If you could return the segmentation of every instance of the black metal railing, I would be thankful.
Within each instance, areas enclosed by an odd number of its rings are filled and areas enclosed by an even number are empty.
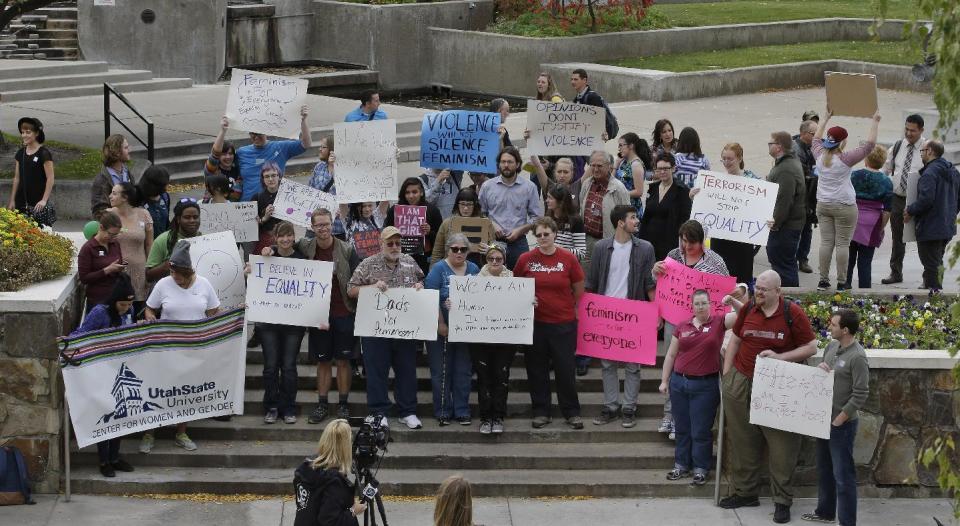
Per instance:
[[[154,124],[152,120],[140,113],[127,98],[109,83],[104,83],[104,98],[103,102],[104,108],[104,133],[105,139],[111,135],[111,118],[115,119],[130,135],[146,148],[147,156],[148,161],[153,164],[155,160],[154,155]],[[113,95],[146,124],[147,130],[147,139],[145,141],[126,125],[119,116],[112,112],[110,105],[111,94]]]

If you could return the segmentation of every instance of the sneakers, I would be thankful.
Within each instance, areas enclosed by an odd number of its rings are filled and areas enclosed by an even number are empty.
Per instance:
[[[690,476],[690,471],[677,468],[674,469],[667,473],[666,478],[667,480],[674,481]]]
[[[902,276],[896,275],[891,274],[891,275],[885,278],[881,279],[881,283],[885,285],[901,283],[903,282]]]
[[[503,421],[499,419],[495,419],[492,424],[492,434],[502,434],[504,431],[504,426]]]
[[[321,403],[314,410],[308,418],[308,424],[317,424],[323,421],[328,415],[328,409],[327,404]]]
[[[632,428],[636,426],[635,417],[635,411],[623,411],[622,414],[621,426],[625,428]]]
[[[468,426],[472,424],[472,422],[471,417],[469,415],[465,416],[457,417],[456,419],[459,424],[463,426]]]
[[[759,507],[759,501],[757,496],[749,496],[731,495],[720,500],[718,504],[720,508],[727,509],[734,509],[742,507]]]
[[[612,411],[607,408],[603,408],[600,415],[593,419],[593,425],[604,425],[609,423],[617,419],[617,411]]]
[[[264,424],[273,424],[277,422],[278,416],[278,409],[269,409],[265,415],[263,420]]]
[[[143,435],[139,448],[139,452],[145,454],[149,454],[152,450],[154,446],[154,435],[150,432],[148,432]]]
[[[118,459],[118,460],[111,463],[112,468],[117,471],[128,472],[134,472],[134,467],[122,459]]]
[[[580,430],[584,427],[582,419],[580,416],[570,416],[572,417],[566,418],[565,423],[571,428],[576,430]]]
[[[672,426],[672,420],[668,417],[664,417],[658,427],[658,433],[667,433],[671,432]]]
[[[105,464],[100,464],[99,469],[102,475],[107,478],[112,478],[116,476],[115,470],[109,462]]]
[[[707,473],[694,473],[693,478],[690,484],[692,486],[702,486],[706,484],[707,480]]]
[[[350,419],[350,412],[348,404],[339,404],[337,411],[337,418],[342,419]]]
[[[827,280],[822,280],[822,279],[818,282],[817,289],[819,291],[825,291],[830,289],[831,285],[829,281]]]
[[[827,518],[820,516],[815,512],[813,513],[801,514],[801,519],[807,521],[814,522],[833,524],[836,520]]]
[[[422,423],[416,415],[407,415],[409,416],[402,417],[398,419],[400,423],[404,424],[410,429],[422,429]]]
[[[588,364],[581,364],[583,365],[578,364],[576,367],[576,376],[580,377],[585,376],[588,372]]]
[[[836,290],[837,292],[841,292],[847,290],[851,288],[851,286],[845,283],[842,283],[838,282],[836,286]]]
[[[190,439],[186,433],[178,433],[175,437],[174,444],[188,451],[193,451],[197,450],[196,444]]]
[[[492,434],[492,426],[491,422],[486,420],[482,420],[480,424],[479,429],[480,434],[484,435],[488,435]]]
[[[284,415],[283,420],[285,424],[294,424],[298,421],[296,415],[291,413],[291,414]]]
[[[779,524],[786,523],[790,522],[791,518],[790,510],[790,506],[782,504],[775,504],[775,509],[773,518],[773,522]]]
[[[531,422],[532,428],[539,429],[544,427],[551,423],[550,417],[546,416],[535,416]]]
[[[799,271],[803,273],[812,273],[813,271],[808,262],[804,260],[800,261],[799,260],[798,269]]]
[[[438,417],[437,419],[439,427],[444,427],[450,425],[451,422],[449,418],[445,417]]]

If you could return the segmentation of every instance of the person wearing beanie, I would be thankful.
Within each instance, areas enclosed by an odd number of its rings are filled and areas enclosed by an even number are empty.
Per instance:
[[[42,225],[52,225],[55,218],[46,212],[54,184],[54,165],[51,153],[44,145],[45,137],[42,124],[38,119],[31,117],[23,117],[17,122],[23,146],[15,154],[15,162],[13,172],[11,192],[8,204],[9,209],[17,210],[32,218]]]

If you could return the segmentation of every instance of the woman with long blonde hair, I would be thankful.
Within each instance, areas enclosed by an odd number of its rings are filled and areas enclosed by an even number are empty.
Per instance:
[[[366,505],[354,499],[354,486],[346,477],[351,472],[352,458],[352,438],[350,425],[346,419],[337,419],[330,422],[324,430],[319,441],[316,457],[307,459],[296,469],[294,479],[296,508],[295,526],[318,526],[322,524],[348,525],[359,526],[357,517],[366,510]]]
[[[472,513],[472,490],[469,482],[460,475],[454,475],[447,478],[439,487],[434,514],[434,526],[473,526]]]

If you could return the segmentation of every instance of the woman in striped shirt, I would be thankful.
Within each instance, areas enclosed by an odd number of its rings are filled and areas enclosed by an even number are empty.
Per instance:
[[[699,170],[710,170],[710,164],[706,156],[702,153],[699,135],[696,130],[690,127],[685,127],[681,132],[677,141],[675,157],[676,161],[676,167],[675,178],[680,182],[689,188],[693,188]]]

